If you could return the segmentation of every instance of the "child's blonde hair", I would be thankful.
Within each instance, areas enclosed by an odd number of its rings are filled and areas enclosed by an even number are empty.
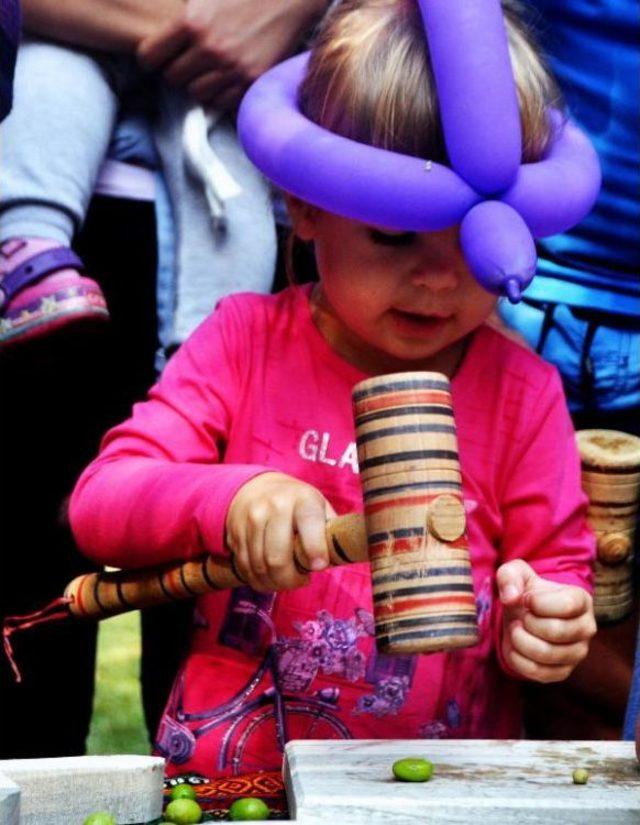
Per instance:
[[[302,111],[313,121],[335,133],[381,148],[447,163],[447,156],[440,122],[437,96],[429,59],[427,41],[417,0],[343,0],[326,19],[314,42],[307,74],[300,88],[299,99]],[[536,161],[542,154],[550,138],[546,107],[559,101],[558,92],[513,4],[509,1],[503,8],[520,108],[523,139],[523,162]]]

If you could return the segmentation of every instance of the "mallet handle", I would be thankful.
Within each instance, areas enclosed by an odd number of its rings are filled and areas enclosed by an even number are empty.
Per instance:
[[[239,586],[243,584],[234,571],[231,557],[207,554],[189,561],[171,563],[161,567],[86,574],[75,578],[65,589],[65,597],[70,598],[69,609],[76,617],[99,619],[142,608]],[[326,533],[331,566],[368,561],[367,540],[363,517],[357,514],[350,514],[327,522]]]

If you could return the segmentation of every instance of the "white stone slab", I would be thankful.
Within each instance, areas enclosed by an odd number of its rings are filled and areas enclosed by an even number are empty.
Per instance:
[[[100,810],[107,810],[123,825],[130,823],[145,823],[157,818],[161,815],[164,760],[158,757],[127,755],[113,756],[94,756],[0,761],[0,771],[18,785],[21,792],[20,825],[80,825],[90,813]],[[5,825],[4,820],[0,819],[0,825]]]
[[[433,825],[640,825],[640,770],[632,742],[555,742],[472,740],[349,740],[345,741],[295,741],[286,745],[285,776],[291,817],[301,823],[333,823],[407,825],[418,822]],[[391,768],[393,761],[408,756],[422,756],[434,762],[434,777],[427,783],[405,783],[394,780]],[[579,766],[588,769],[590,777],[586,785],[573,785],[571,772]]]
[[[0,773],[0,825],[19,825],[20,805],[20,790],[18,786],[4,774]]]

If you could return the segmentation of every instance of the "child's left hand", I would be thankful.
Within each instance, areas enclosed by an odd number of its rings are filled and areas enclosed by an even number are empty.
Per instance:
[[[524,678],[546,683],[565,680],[587,653],[590,640],[596,631],[592,597],[580,587],[560,584],[540,577],[525,561],[519,559],[503,564],[496,573],[500,599],[504,607],[502,646],[503,657],[510,668]]]

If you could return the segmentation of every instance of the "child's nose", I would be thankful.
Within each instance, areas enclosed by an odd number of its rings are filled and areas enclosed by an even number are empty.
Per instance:
[[[426,288],[434,292],[454,291],[458,286],[460,282],[460,275],[456,266],[450,262],[442,261],[425,260],[415,267],[411,274],[411,279],[412,285],[418,288]]]
[[[439,231],[419,233],[411,275],[413,285],[419,288],[425,288],[435,292],[443,292],[455,290],[459,285],[466,265],[459,244],[459,228],[454,226]]]

